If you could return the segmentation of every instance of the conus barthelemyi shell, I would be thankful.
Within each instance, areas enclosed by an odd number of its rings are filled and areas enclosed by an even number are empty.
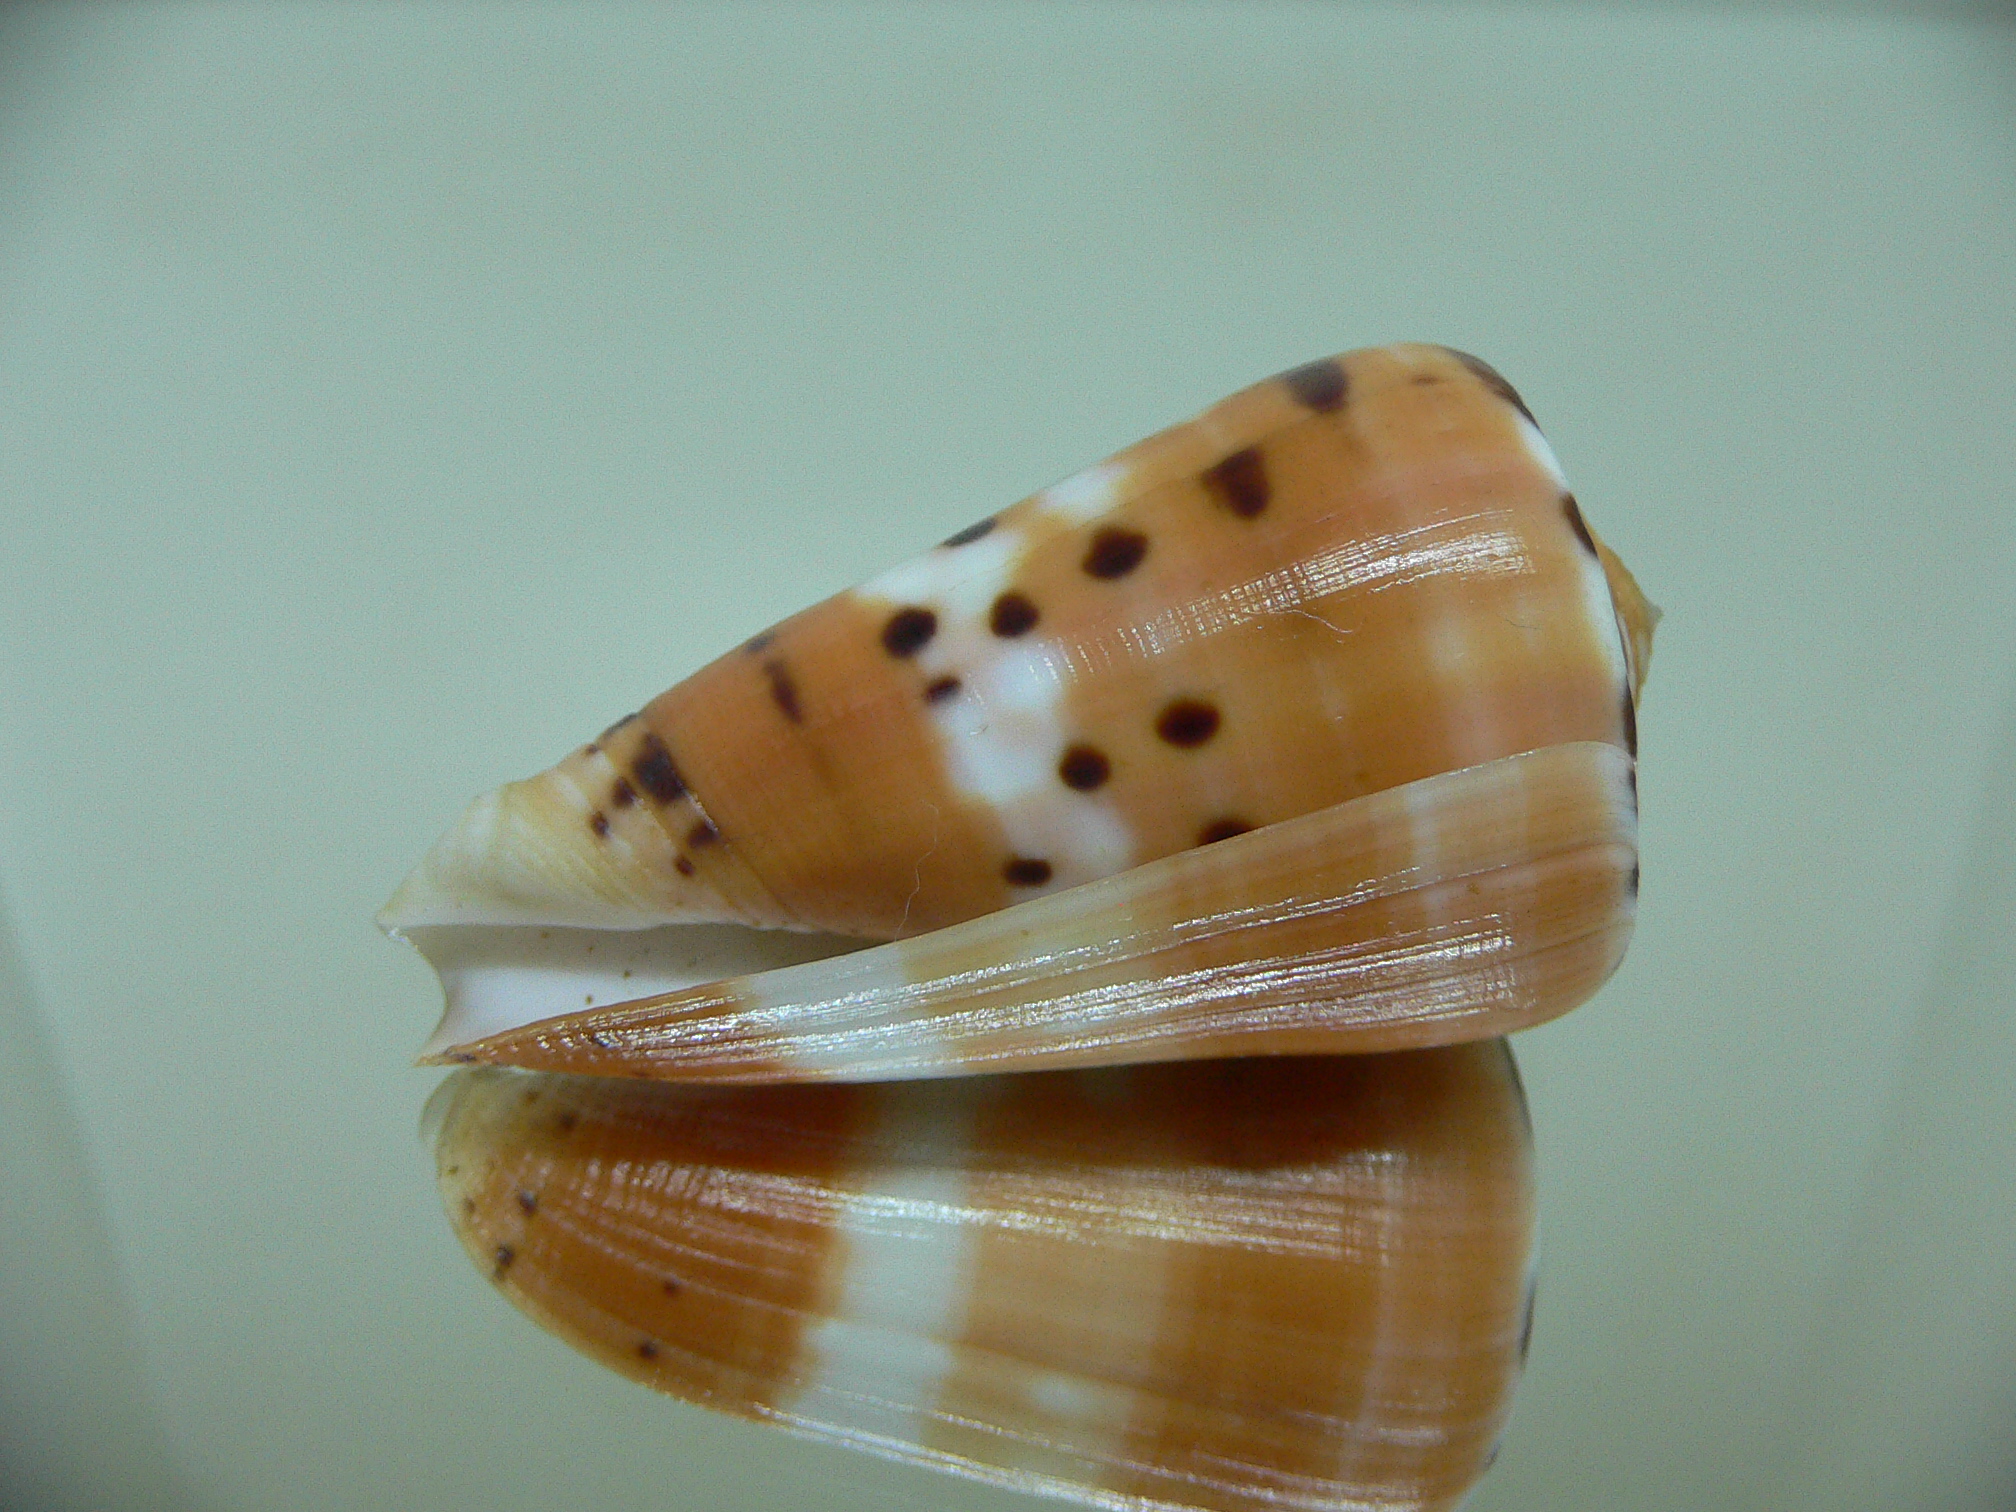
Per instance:
[[[971,1069],[1224,1053],[1219,1010],[1273,1012],[1286,1036],[1271,1044],[1250,1021],[1237,1052],[1376,1049],[1501,1033],[1573,1007],[1615,966],[1628,931],[1635,883],[1635,702],[1652,616],[1628,574],[1592,535],[1525,407],[1491,368],[1436,347],[1394,347],[1316,363],[1251,389],[770,630],[693,675],[544,774],[481,799],[406,882],[381,918],[428,948],[442,926],[624,929],[708,920],[922,942],[855,962],[655,1001],[592,979],[569,1018],[500,1037],[481,1009],[450,1017],[431,1049],[486,1061],[673,1077],[929,1074]],[[1097,900],[1165,933],[1099,956],[1068,983],[1016,963],[1072,964],[1045,944],[1016,906],[1117,877]],[[1331,846],[1330,831],[1361,837],[1383,893],[1373,900],[1339,872],[1307,907],[1291,885],[1242,908],[1249,880]],[[1371,930],[1432,977],[1437,954],[1497,988],[1435,993],[1419,980],[1365,1012]],[[1074,1012],[1067,1044],[1039,1025],[1015,1042],[1021,1007],[1085,988],[1093,1016],[1126,996],[1136,1031],[1101,1055],[1097,1022]],[[1024,986],[932,1038],[965,969]],[[1237,989],[1219,993],[1222,950],[1195,939],[1235,920],[1255,945]],[[1516,828],[1492,856],[1448,857],[1445,836],[1477,826],[1482,806]],[[930,932],[989,917],[970,964]],[[1540,760],[1527,753],[1604,744],[1619,754]],[[1506,913],[1459,881],[1481,886],[1532,904]],[[1281,985],[1297,1006],[1249,996]]]
[[[1439,347],[1399,346],[1313,363],[1248,390],[751,639],[537,776],[476,802],[380,916],[437,962],[450,1002],[431,1055],[530,1069],[452,1079],[439,1153],[464,1241],[524,1308],[597,1357],[676,1394],[881,1451],[1116,1507],[1447,1507],[1480,1471],[1511,1390],[1531,1204],[1506,1034],[1583,1002],[1621,959],[1637,904],[1636,702],[1656,613],[1588,526],[1518,394],[1488,365]],[[772,1083],[765,1088],[660,1087],[650,1081]]]

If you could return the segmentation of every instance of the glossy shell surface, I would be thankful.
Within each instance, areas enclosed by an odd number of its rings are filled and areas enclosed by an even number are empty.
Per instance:
[[[386,918],[397,926],[528,923],[614,927],[714,920],[882,938],[919,933],[1412,780],[1561,742],[1634,743],[1632,652],[1605,564],[1546,444],[1505,382],[1481,364],[1433,347],[1395,347],[1320,362],[1254,387],[957,535],[920,557],[782,623],[686,679],[542,775],[481,800],[394,899]]]
[[[607,1365],[666,1392],[825,1439],[1097,1506],[1232,1511],[1453,1507],[1493,1455],[1532,1319],[1530,1137],[1505,1035],[1584,1002],[1622,959],[1638,899],[1636,709],[1656,613],[1589,527],[1520,397],[1485,363],[1438,347],[1398,346],[1323,360],[1278,376],[1013,507],[728,652],[540,774],[476,801],[380,915],[438,966],[449,1002],[429,1058],[490,1065],[451,1076],[436,1099],[441,1190],[470,1255],[530,1315]]]
[[[681,1397],[825,1439],[1021,1488],[1117,1508],[1442,1508],[1454,1505],[1487,1462],[1502,1427],[1530,1321],[1531,1161],[1523,1105],[1506,1047],[1495,1042],[1391,1056],[1292,1058],[881,1085],[723,1089],[491,1072],[461,1072],[443,1088],[439,1156],[443,1197],[474,1262],[533,1317],[614,1370]]]
[[[1239,1055],[1388,1050],[1503,1034],[1557,1014],[1594,993],[1622,957],[1635,911],[1636,861],[1633,763],[1615,746],[1585,742],[1552,746],[1349,801],[921,937],[538,1022],[449,1049],[445,1058],[566,1071],[708,1081],[863,1080]]]

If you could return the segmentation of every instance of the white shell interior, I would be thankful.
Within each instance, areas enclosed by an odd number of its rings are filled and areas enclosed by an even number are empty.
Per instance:
[[[565,1012],[611,1004],[740,975],[852,952],[867,942],[839,936],[754,929],[735,925],[675,925],[624,931],[538,926],[424,926],[400,931],[438,973],[445,998],[443,1017],[420,1053],[426,1054]]]

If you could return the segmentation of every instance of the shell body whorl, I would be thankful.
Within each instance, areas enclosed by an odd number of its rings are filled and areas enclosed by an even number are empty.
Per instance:
[[[720,920],[882,939],[925,932],[1245,831],[1419,779],[1554,744],[1589,740],[1631,746],[1632,674],[1605,563],[1540,434],[1494,372],[1438,347],[1400,347],[1351,354],[1268,381],[958,534],[909,563],[787,620],[689,677],[540,777],[494,794],[444,841],[387,912],[399,926],[475,923],[634,927]]]

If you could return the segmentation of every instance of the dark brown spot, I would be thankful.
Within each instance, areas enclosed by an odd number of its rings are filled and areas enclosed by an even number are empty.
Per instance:
[[[1640,866],[1635,860],[1628,881],[1629,894],[1635,899],[1638,895],[1640,887]]]
[[[473,1198],[464,1196],[462,1203],[462,1209],[465,1216],[473,1215],[476,1211],[477,1205]]]
[[[1252,825],[1238,818],[1228,817],[1210,822],[1200,829],[1197,841],[1198,845],[1208,845],[1251,831]]]
[[[1494,367],[1473,355],[1451,348],[1444,348],[1499,398],[1510,404],[1531,423],[1538,424],[1517,390]]]
[[[659,1347],[656,1342],[646,1339],[637,1343],[636,1352],[640,1358],[648,1361],[656,1359],[659,1353]]]
[[[1638,740],[1635,711],[1635,700],[1631,689],[1627,686],[1624,690],[1621,702],[1623,729],[1627,751],[1635,758],[1638,751]]]
[[[1203,481],[1217,501],[1240,518],[1252,519],[1266,510],[1270,495],[1270,486],[1263,460],[1257,447],[1248,447],[1230,455],[1204,472]]]
[[[942,541],[942,545],[947,548],[958,548],[984,538],[995,528],[997,522],[992,516],[976,522]]]
[[[647,733],[640,744],[638,752],[631,762],[631,776],[643,790],[659,803],[669,803],[685,795],[686,787],[665,745],[655,733]]]
[[[501,1280],[514,1262],[516,1257],[514,1249],[510,1245],[500,1244],[494,1250],[493,1280]]]
[[[536,1194],[527,1190],[519,1190],[516,1194],[516,1202],[523,1212],[528,1216],[535,1214],[538,1207],[538,1199]]]
[[[1053,868],[1047,860],[1019,857],[1013,857],[1003,866],[1003,877],[1012,885],[1026,887],[1040,886],[1048,882],[1053,874]]]
[[[676,1279],[667,1278],[662,1281],[662,1292],[668,1296],[677,1296],[683,1289],[681,1285]]]
[[[1067,786],[1080,791],[1091,791],[1103,785],[1111,775],[1109,759],[1095,747],[1081,744],[1070,747],[1064,754],[1059,766],[1059,775]]]
[[[1039,618],[1039,612],[1031,600],[1019,592],[1010,591],[1002,594],[994,601],[990,616],[990,627],[996,636],[1007,638],[1019,637],[1035,627]]]
[[[598,743],[594,742],[589,742],[583,749],[583,755],[592,756],[599,753],[600,747]]]
[[[956,695],[962,689],[960,679],[954,676],[942,676],[929,683],[924,690],[925,699],[931,703],[940,703]]]
[[[607,816],[602,812],[598,810],[591,814],[589,825],[592,831],[599,837],[605,837],[609,834],[610,825]]]
[[[635,789],[628,780],[619,776],[612,785],[609,801],[611,806],[619,809],[628,807],[636,801],[637,794]]]
[[[600,743],[607,743],[609,737],[637,719],[639,715],[633,712],[624,716],[606,728],[597,739]]]
[[[686,836],[686,845],[696,848],[704,847],[717,842],[721,834],[712,822],[703,819],[692,826]]]
[[[688,857],[681,855],[675,859],[674,865],[679,874],[689,878],[695,875],[696,868],[694,862]]]
[[[1598,553],[1593,537],[1580,513],[1578,504],[1572,494],[1563,494],[1562,499],[1563,510],[1571,529],[1583,548],[1593,557],[1597,557]]]
[[[1178,699],[1169,704],[1157,719],[1156,730],[1165,742],[1182,748],[1194,748],[1208,741],[1216,732],[1220,723],[1219,711],[1212,704],[1196,699]]]
[[[1341,364],[1334,359],[1325,359],[1290,370],[1282,375],[1282,381],[1296,399],[1310,409],[1325,413],[1337,411],[1344,403],[1348,385],[1347,376]]]
[[[578,1123],[578,1115],[571,1111],[564,1111],[556,1117],[556,1126],[561,1133],[572,1133]]]
[[[1639,814],[1639,799],[1638,780],[1635,764],[1628,774],[1628,779],[1632,806],[1634,815]]]
[[[444,1057],[449,1063],[467,1065],[476,1063],[476,1057],[473,1053],[456,1051],[450,1053]]]
[[[764,667],[773,701],[789,722],[796,723],[802,722],[802,713],[796,686],[788,670],[780,660],[765,660]]]
[[[767,630],[757,634],[744,643],[743,649],[747,652],[753,654],[760,654],[769,648],[774,642],[775,636],[773,631]]]
[[[1095,578],[1108,580],[1120,578],[1132,572],[1145,557],[1148,547],[1147,537],[1140,532],[1121,528],[1103,528],[1095,534],[1082,564],[1083,570]]]
[[[932,639],[937,629],[937,617],[931,610],[919,607],[909,607],[896,611],[885,624],[881,637],[884,647],[892,656],[907,658],[913,655]]]

